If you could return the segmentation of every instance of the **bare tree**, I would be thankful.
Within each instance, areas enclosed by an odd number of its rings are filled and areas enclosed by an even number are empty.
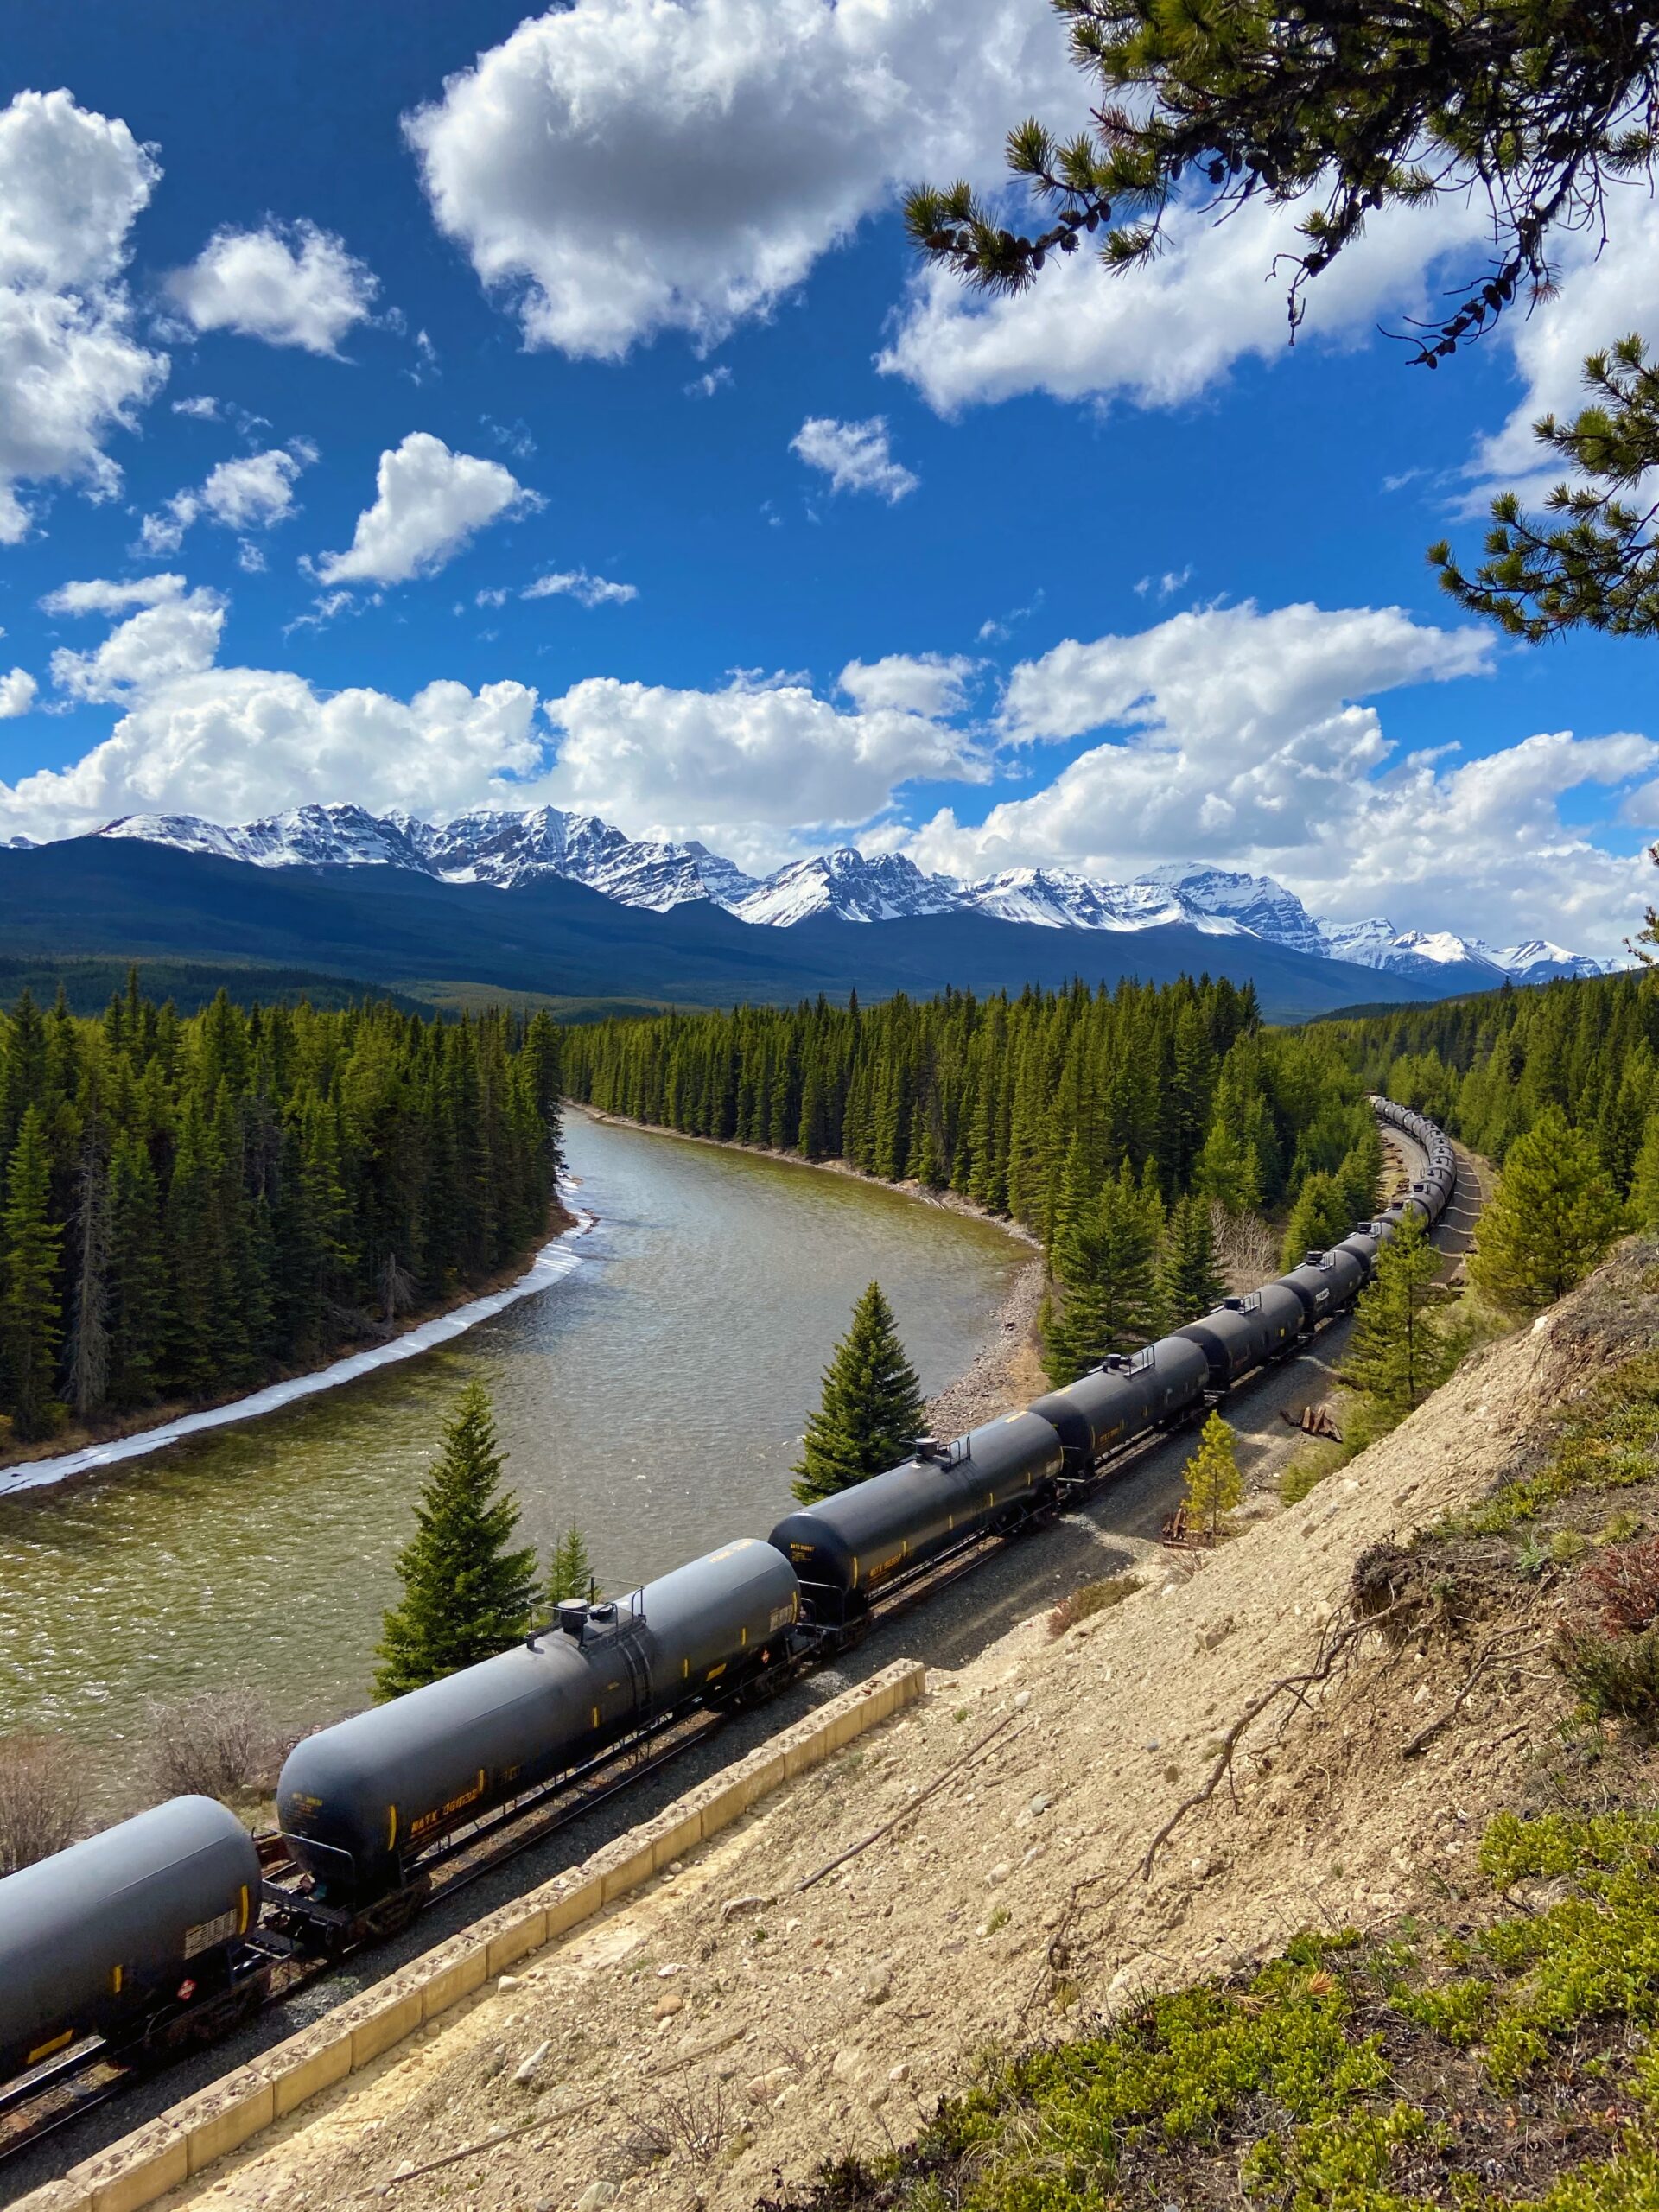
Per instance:
[[[380,1287],[385,1326],[391,1329],[400,1313],[407,1310],[415,1303],[416,1287],[413,1278],[400,1263],[395,1250],[388,1253],[380,1273]]]
[[[200,1794],[227,1799],[271,1786],[280,1750],[272,1725],[258,1700],[247,1690],[205,1691],[171,1703],[153,1702],[149,1708],[149,1777],[156,1789],[168,1795]]]
[[[1217,1259],[1230,1294],[1241,1295],[1261,1286],[1278,1271],[1278,1242],[1262,1216],[1249,1210],[1233,1216],[1217,1201],[1211,1205],[1211,1224]]]
[[[42,1733],[20,1732],[0,1737],[0,1876],[8,1875],[63,1849],[73,1839],[81,1819],[84,1800],[79,1756],[60,1738]]]

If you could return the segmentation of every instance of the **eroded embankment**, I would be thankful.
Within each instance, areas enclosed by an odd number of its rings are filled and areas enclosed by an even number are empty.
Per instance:
[[[1547,1462],[1561,1406],[1659,1339],[1650,1251],[1630,1252],[1536,1326],[1486,1348],[1424,1409],[1300,1504],[1200,1560],[1172,1557],[1131,1599],[1052,1639],[1042,1618],[1020,1625],[956,1676],[931,1674],[925,1701],[772,1799],[755,1815],[590,1929],[482,1991],[467,2009],[172,2202],[324,2207],[385,2196],[410,2210],[588,2205],[749,2207],[760,2195],[804,2189],[825,2158],[884,2156],[973,2075],[977,2053],[1084,2031],[1157,1986],[1236,1970],[1280,1952],[1298,1928],[1392,1929],[1404,1912],[1456,1919],[1476,1910],[1478,1842],[1494,1811],[1561,1802],[1595,1760],[1603,1802],[1650,1789],[1644,1751],[1559,1734],[1573,1700],[1544,1650],[1575,1569],[1492,1554],[1480,1576],[1456,1548],[1494,1537],[1435,1538],[1414,1597],[1396,1569],[1400,1545]],[[1650,1445],[1638,1468],[1619,1463],[1626,1512],[1659,1514]],[[1357,1567],[1369,1604],[1402,1609],[1351,1635]],[[1174,1813],[1214,1783],[1151,1859],[1145,1854]],[[1339,2002],[1335,1975],[1312,1979],[1314,2005]],[[1223,1745],[1254,1707],[1224,1779]],[[828,1861],[897,1822],[823,1879]]]

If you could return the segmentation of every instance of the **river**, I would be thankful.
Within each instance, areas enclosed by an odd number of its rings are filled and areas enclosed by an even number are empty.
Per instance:
[[[222,1427],[79,1481],[0,1499],[0,1731],[41,1727],[80,1740],[95,1757],[94,1795],[105,1808],[130,1800],[147,1732],[149,1702],[239,1683],[258,1692],[279,1726],[292,1731],[365,1702],[381,1611],[395,1593],[394,1557],[412,1529],[412,1505],[455,1391],[476,1376],[490,1387],[525,1535],[544,1551],[572,1520],[585,1531],[602,1586],[620,1591],[738,1533],[764,1534],[788,1504],[788,1466],[830,1350],[866,1282],[880,1280],[925,1390],[937,1392],[972,1358],[1026,1251],[993,1227],[842,1176],[571,1116],[566,1142],[582,1204],[599,1216],[574,1271],[446,1346],[257,1420]]]

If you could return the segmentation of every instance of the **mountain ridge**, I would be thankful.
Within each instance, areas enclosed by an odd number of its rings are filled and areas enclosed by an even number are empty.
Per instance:
[[[1420,1002],[1455,988],[1314,958],[1236,931],[1211,936],[1175,923],[1127,932],[1032,928],[980,912],[957,911],[863,924],[817,913],[786,929],[752,926],[707,898],[683,899],[660,911],[624,902],[545,869],[504,890],[483,881],[453,881],[407,866],[300,864],[271,867],[145,839],[92,836],[0,852],[0,939],[12,954],[283,963],[413,991],[455,983],[583,1000],[638,998],[695,1006],[786,1001],[810,995],[929,996],[952,987],[977,993],[1114,984],[1130,976],[1149,985],[1206,972],[1253,986],[1267,1020],[1299,1021],[1376,997]]]
[[[704,902],[753,926],[792,929],[819,915],[861,925],[975,912],[1025,927],[1123,933],[1181,925],[1207,936],[1243,935],[1291,952],[1434,984],[1441,992],[1606,973],[1623,964],[1569,951],[1538,936],[1503,949],[1456,932],[1398,929],[1384,916],[1347,924],[1322,921],[1275,879],[1200,863],[1168,863],[1119,883],[1061,868],[1015,868],[971,882],[925,873],[903,854],[866,855],[852,845],[804,858],[758,879],[698,842],[632,839],[601,817],[544,806],[520,812],[479,808],[435,823],[397,810],[377,816],[353,804],[303,806],[239,825],[221,825],[192,815],[124,816],[103,826],[95,836],[161,845],[265,868],[389,868],[505,891],[545,875],[581,884],[620,904],[659,912]]]

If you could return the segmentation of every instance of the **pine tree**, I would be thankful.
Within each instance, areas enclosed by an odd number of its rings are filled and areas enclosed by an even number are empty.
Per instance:
[[[23,1112],[7,1167],[5,1206],[0,1222],[4,1249],[3,1292],[0,1296],[0,1333],[11,1395],[13,1437],[22,1443],[51,1435],[62,1411],[54,1390],[55,1357],[61,1334],[57,1283],[62,1230],[49,1219],[50,1165],[41,1109],[33,1103]]]
[[[1111,1352],[1139,1348],[1157,1333],[1161,1319],[1157,1273],[1158,1230],[1156,1196],[1138,1187],[1125,1161],[1117,1177],[1105,1185],[1093,1203],[1084,1209],[1057,1240],[1056,1264],[1065,1298],[1045,1338],[1045,1360],[1050,1377],[1059,1387],[1098,1364]]]
[[[1429,1241],[1419,1214],[1408,1212],[1393,1238],[1379,1251],[1373,1281],[1360,1295],[1343,1380],[1365,1395],[1387,1426],[1404,1418],[1445,1378],[1452,1355],[1436,1312],[1441,1260]]]
[[[1234,1432],[1217,1412],[1211,1411],[1201,1433],[1198,1450],[1188,1462],[1184,1473],[1185,1509],[1190,1523],[1207,1535],[1212,1544],[1217,1539],[1223,1516],[1242,1503],[1243,1493],[1243,1478],[1237,1465]]]
[[[855,1303],[850,1327],[823,1375],[821,1404],[807,1422],[792,1494],[809,1505],[895,1465],[909,1456],[925,1419],[918,1379],[906,1361],[891,1309],[878,1283],[872,1281]]]
[[[550,1555],[544,1592],[549,1608],[555,1610],[563,1600],[588,1598],[594,1584],[591,1559],[582,1530],[573,1522],[556,1543]]]
[[[1520,1313],[1535,1312],[1564,1295],[1600,1260],[1621,1230],[1618,1198],[1587,1136],[1570,1125],[1559,1107],[1551,1105],[1510,1147],[1493,1198],[1484,1212],[1469,1264],[1470,1281],[1493,1305]]]
[[[109,1276],[110,1223],[107,1172],[93,1132],[89,1130],[83,1151],[79,1179],[75,1227],[76,1263],[67,1365],[70,1395],[76,1414],[84,1419],[105,1401],[110,1380],[111,1363]]]
[[[159,1370],[170,1327],[168,1272],[162,1239],[159,1185],[144,1144],[130,1134],[118,1140],[111,1164],[109,1192],[110,1228],[109,1312],[111,1351],[109,1395],[114,1404],[130,1410],[150,1402],[156,1394]]]
[[[1659,1112],[1654,1113],[1648,1121],[1637,1155],[1632,1173],[1630,1198],[1630,1211],[1637,1226],[1649,1230],[1659,1230]]]
[[[385,1616],[374,1688],[378,1701],[395,1697],[511,1648],[524,1634],[536,1592],[535,1550],[512,1548],[520,1515],[515,1499],[501,1492],[502,1462],[488,1394],[477,1382],[462,1391],[416,1507],[416,1534],[397,1558],[404,1595]]]
[[[1160,1279],[1165,1314],[1168,1325],[1177,1327],[1217,1308],[1226,1292],[1217,1261],[1210,1202],[1192,1192],[1177,1200],[1168,1217],[1160,1264]]]

